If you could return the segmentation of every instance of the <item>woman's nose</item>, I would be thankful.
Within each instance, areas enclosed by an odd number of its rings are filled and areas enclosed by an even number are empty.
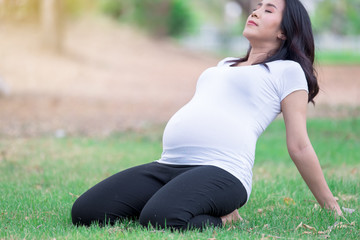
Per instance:
[[[256,10],[252,12],[250,16],[255,18],[259,18],[259,16],[257,12],[257,10]]]

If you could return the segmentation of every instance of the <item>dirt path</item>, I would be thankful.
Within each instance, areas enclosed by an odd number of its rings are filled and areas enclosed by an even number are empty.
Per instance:
[[[182,49],[174,43],[150,39],[126,27],[117,25],[104,20],[87,20],[70,24],[66,37],[66,51],[61,55],[51,54],[42,48],[39,31],[33,27],[25,27],[0,25],[0,31],[6,33],[0,40],[0,76],[11,86],[11,96],[0,98],[0,135],[11,136],[46,134],[64,131],[69,134],[106,135],[114,131],[119,131],[130,128],[140,128],[149,124],[166,122],[173,113],[189,100],[194,92],[197,78],[204,69],[217,63],[219,59],[209,55],[193,53]],[[323,91],[318,98],[316,112],[311,107],[308,113],[312,116],[324,116],[339,115],[339,106],[350,104],[353,108],[360,105],[360,66],[323,66],[318,70]],[[347,114],[347,108],[341,108],[340,115]]]

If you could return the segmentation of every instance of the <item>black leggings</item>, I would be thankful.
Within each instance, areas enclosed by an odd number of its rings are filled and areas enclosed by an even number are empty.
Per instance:
[[[222,226],[222,222],[220,217],[228,214],[244,205],[247,198],[246,190],[238,179],[226,171],[214,166],[192,166],[170,165],[153,162],[147,164],[134,167],[118,173],[102,181],[87,191],[76,200],[72,209],[72,220],[75,225],[83,225],[87,226],[95,222],[101,225],[108,223],[113,224],[117,221],[128,218],[139,218],[140,224],[147,227],[150,223],[155,228],[181,229],[183,230],[195,228],[201,229],[206,226]]]

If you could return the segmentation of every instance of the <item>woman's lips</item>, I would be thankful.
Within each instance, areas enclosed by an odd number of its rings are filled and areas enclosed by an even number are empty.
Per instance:
[[[254,22],[255,21],[250,20],[246,23],[249,25],[252,25],[257,26],[259,25]]]

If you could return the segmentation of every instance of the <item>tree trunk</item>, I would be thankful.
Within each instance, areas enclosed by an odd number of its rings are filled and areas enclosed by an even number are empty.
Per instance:
[[[233,0],[240,5],[243,11],[245,18],[251,14],[251,13],[258,3],[258,1],[250,0]]]
[[[42,0],[41,5],[41,19],[43,39],[44,45],[49,49],[55,52],[61,52],[63,49],[63,34],[64,30],[63,15],[63,11],[62,0]]]

